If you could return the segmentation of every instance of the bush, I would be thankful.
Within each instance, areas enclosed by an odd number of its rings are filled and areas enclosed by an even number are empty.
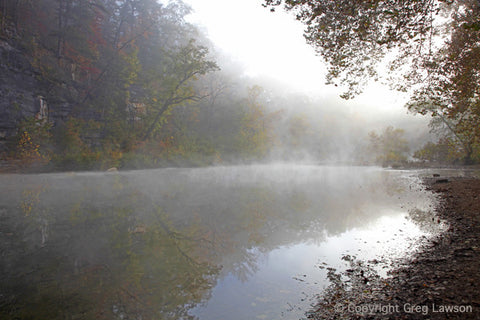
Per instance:
[[[51,124],[42,120],[37,120],[34,118],[30,118],[19,123],[17,128],[18,132],[14,139],[16,143],[15,153],[12,157],[20,161],[21,167],[45,166],[50,162],[53,153],[52,146],[52,141]]]

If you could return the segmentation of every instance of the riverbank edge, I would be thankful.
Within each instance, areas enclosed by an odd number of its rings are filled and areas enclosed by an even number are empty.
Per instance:
[[[380,278],[371,265],[377,261],[364,262],[348,257],[344,259],[352,265],[347,271],[339,274],[332,271],[330,275],[331,284],[319,297],[319,301],[307,315],[307,319],[480,319],[480,291],[477,286],[480,281],[480,178],[447,177],[422,179],[426,189],[436,194],[439,200],[435,208],[435,215],[430,218],[430,224],[445,223],[446,227],[441,233],[430,238],[422,239],[416,252],[392,263],[392,270],[387,278]]]
[[[222,166],[249,165],[267,164],[272,163],[271,159],[234,161],[230,160],[218,161],[211,159],[199,161],[195,161],[191,159],[161,160],[159,164],[151,166],[145,165],[132,165],[107,167],[99,166],[92,168],[77,168],[57,166],[50,163],[46,165],[34,164],[26,166],[19,160],[8,160],[0,159],[0,174],[26,174],[49,173],[74,172],[89,172],[122,171],[143,170],[152,169],[175,168],[198,168],[221,165]],[[434,169],[444,170],[442,169],[476,170],[480,170],[480,164],[468,165],[444,165],[436,163],[429,164],[421,163],[411,163],[407,165],[386,167],[384,169],[405,170]],[[377,165],[353,162],[312,162],[314,163],[305,162],[308,164],[342,166],[359,166],[366,167]],[[289,163],[288,160],[283,162]]]

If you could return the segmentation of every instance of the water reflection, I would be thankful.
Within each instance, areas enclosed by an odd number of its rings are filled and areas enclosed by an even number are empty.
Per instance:
[[[62,319],[66,318],[89,319],[95,318],[116,319],[200,319],[294,318],[302,314],[297,300],[306,300],[310,293],[320,291],[325,284],[325,274],[318,266],[320,260],[336,264],[341,250],[357,248],[348,239],[364,226],[378,222],[382,216],[394,216],[401,220],[408,209],[429,210],[426,194],[418,191],[414,180],[405,173],[371,168],[347,167],[298,166],[279,164],[267,166],[220,167],[197,169],[168,169],[115,173],[91,173],[0,176],[0,243],[2,258],[0,265],[0,318]],[[384,222],[383,226],[396,224],[397,220]],[[367,235],[355,234],[364,243]]]

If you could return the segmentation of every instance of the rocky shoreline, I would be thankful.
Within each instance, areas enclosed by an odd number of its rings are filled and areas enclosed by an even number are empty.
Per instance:
[[[436,216],[430,218],[432,224],[444,223],[446,227],[440,234],[423,241],[416,253],[395,262],[386,279],[381,277],[374,271],[374,266],[378,261],[361,262],[347,255],[343,258],[352,266],[344,272],[338,273],[333,269],[328,272],[331,284],[319,298],[319,303],[307,315],[308,319],[480,319],[480,178],[434,178],[423,179],[427,189],[435,193],[440,200],[436,209]]]

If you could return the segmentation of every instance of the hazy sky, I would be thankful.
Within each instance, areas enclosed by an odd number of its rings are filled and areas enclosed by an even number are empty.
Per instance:
[[[245,64],[247,74],[254,76],[259,75],[266,75],[287,82],[292,86],[301,90],[312,91],[324,86],[324,80],[325,68],[319,58],[315,56],[313,48],[306,44],[302,35],[303,26],[294,20],[292,16],[283,12],[272,13],[267,9],[261,6],[262,0],[185,0],[196,11],[190,16],[191,21],[204,26],[211,40],[218,46]]]
[[[188,19],[204,28],[212,42],[227,53],[242,62],[248,75],[270,77],[285,83],[294,90],[326,97],[340,94],[338,88],[325,85],[325,67],[320,57],[316,56],[313,48],[307,45],[303,37],[303,25],[294,19],[292,15],[279,10],[272,14],[269,9],[262,7],[262,0],[183,0],[192,6],[194,12]],[[343,103],[350,108],[362,107],[372,111],[377,110],[384,112],[405,112],[403,105],[406,99],[375,83],[365,93],[354,100]]]

